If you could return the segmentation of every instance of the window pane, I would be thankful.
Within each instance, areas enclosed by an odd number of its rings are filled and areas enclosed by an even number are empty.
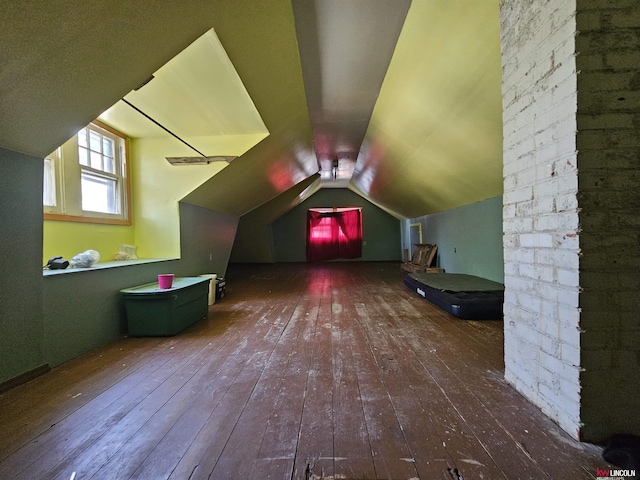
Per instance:
[[[79,147],[79,164],[89,166],[88,153],[87,149],[85,148]]]
[[[115,168],[115,162],[114,158],[105,156],[103,158],[104,164],[103,171],[108,172],[114,174],[116,173]]]
[[[112,157],[114,156],[113,142],[114,141],[106,137],[103,137],[103,149],[102,151],[105,156]]]
[[[81,177],[82,201],[82,209],[85,211],[92,211],[96,212],[118,214],[117,201],[117,181],[112,179],[102,177],[83,170]]]
[[[102,164],[102,156],[101,154],[97,152],[91,151],[90,154],[91,161],[90,166],[98,170],[102,170],[103,169]]]
[[[101,135],[98,133],[90,130],[89,134],[90,138],[90,148],[92,151],[101,152]]]
[[[56,206],[56,201],[55,176],[54,163],[53,159],[49,158],[44,158],[44,168],[43,191],[43,205],[48,206]]]
[[[116,173],[115,162],[114,156],[115,156],[114,148],[115,148],[113,140],[107,137],[103,137],[103,165],[102,169],[107,172],[115,174]]]
[[[85,147],[89,146],[87,145],[86,132],[86,128],[84,128],[80,130],[78,134],[78,140],[79,146]]]

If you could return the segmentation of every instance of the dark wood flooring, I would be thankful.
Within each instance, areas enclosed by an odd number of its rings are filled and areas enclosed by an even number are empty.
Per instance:
[[[56,368],[49,373],[0,396],[0,478],[16,480],[157,479],[465,479],[595,479],[596,467],[607,468],[596,446],[575,442],[504,381],[502,321],[459,321],[406,289],[398,263],[332,263],[311,266],[302,264],[230,266],[227,278],[227,297],[210,307],[208,317],[172,338],[123,338]]]

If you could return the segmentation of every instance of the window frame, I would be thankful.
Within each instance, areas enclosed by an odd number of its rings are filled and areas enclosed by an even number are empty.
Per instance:
[[[121,211],[117,214],[88,211],[82,210],[81,182],[83,169],[92,174],[111,176],[104,172],[79,164],[78,133],[50,155],[46,157],[53,160],[56,193],[56,206],[45,206],[43,200],[43,220],[119,225],[132,226],[131,211],[130,166],[129,137],[96,119],[84,128],[94,127],[105,132],[111,136],[118,137],[122,145],[122,152],[116,156],[119,166],[115,168],[122,171],[116,177],[122,180],[122,184],[119,188],[118,199]],[[120,151],[120,146],[116,142],[115,148]],[[117,158],[123,154],[125,158]]]
[[[59,147],[44,158],[45,168],[43,182],[43,208],[45,213],[57,213],[60,209],[60,204],[61,188],[62,174],[60,164],[61,147]],[[48,182],[53,192],[50,192],[54,204],[46,204],[45,201],[46,190],[45,186]],[[48,162],[50,166],[47,172],[46,166]]]

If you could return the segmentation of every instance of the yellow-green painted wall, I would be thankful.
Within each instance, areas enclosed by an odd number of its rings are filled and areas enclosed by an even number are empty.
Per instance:
[[[55,221],[44,221],[43,244],[43,265],[50,257],[59,255],[67,259],[88,249],[98,250],[102,261],[112,261],[121,244],[138,245],[137,253],[139,258],[179,258],[180,254],[179,200],[229,164],[225,162],[215,162],[208,165],[174,166],[166,161],[165,156],[175,149],[175,138],[158,138],[130,139],[130,163],[132,218],[132,226],[109,225]],[[225,155],[240,155],[264,138],[264,134],[250,135],[229,135],[219,137],[215,150]]]
[[[80,253],[90,249],[98,251],[100,255],[100,261],[112,261],[121,244],[134,244],[134,232],[132,226],[110,225],[56,221],[44,221],[43,230],[43,266],[52,256],[62,256],[67,260]]]
[[[138,247],[138,255],[142,258],[175,258],[180,257],[179,201],[201,184],[227,166],[227,162],[214,162],[207,165],[173,166],[166,161],[165,156],[177,140],[170,138],[146,138],[131,140],[131,150],[133,159],[132,174],[134,233],[135,242]],[[251,146],[264,138],[264,134],[259,134],[252,140],[250,135],[229,135],[219,137],[219,145],[212,150],[222,152],[221,155],[241,155]]]

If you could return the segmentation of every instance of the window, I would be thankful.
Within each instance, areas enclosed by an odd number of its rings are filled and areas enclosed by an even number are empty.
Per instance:
[[[44,159],[43,197],[43,205],[46,207],[57,207],[57,193],[56,182],[57,176],[55,171],[56,165],[58,161],[60,149],[56,149],[53,153]]]
[[[94,122],[77,132],[79,133],[44,159],[43,200],[45,219],[100,223],[130,224],[129,215],[127,160],[127,138],[119,132],[98,122]]]
[[[309,239],[317,243],[325,241],[334,241],[334,237],[337,235],[338,242],[347,240],[347,238],[343,231],[333,217],[326,217],[320,219],[318,223],[310,227]]]
[[[312,262],[324,261],[342,258],[358,258],[362,256],[362,210],[358,207],[346,207],[342,208],[320,209],[309,209],[307,215],[307,261]]]

